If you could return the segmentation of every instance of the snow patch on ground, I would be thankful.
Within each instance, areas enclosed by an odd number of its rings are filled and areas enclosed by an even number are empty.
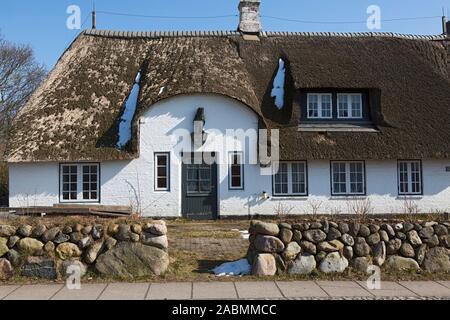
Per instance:
[[[273,82],[273,88],[271,92],[271,97],[275,97],[275,105],[276,105],[278,109],[282,109],[284,105],[285,80],[285,63],[283,59],[279,59],[279,63],[278,70]]]
[[[236,261],[223,263],[223,264],[218,266],[212,270],[216,276],[238,276],[247,275],[251,273],[251,267],[247,259],[244,258]]]
[[[241,237],[241,238],[245,239],[249,239],[249,234],[248,230],[243,230],[235,229],[230,230],[232,231],[239,232]]]
[[[122,148],[130,141],[132,133],[131,134],[132,128],[132,121],[134,117],[136,110],[140,88],[141,71],[139,71],[136,77],[134,84],[130,93],[125,103],[124,111],[121,117],[119,127],[119,138],[117,144],[117,148]]]

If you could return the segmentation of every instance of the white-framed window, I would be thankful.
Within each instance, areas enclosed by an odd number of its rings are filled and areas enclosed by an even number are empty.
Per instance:
[[[166,152],[159,152],[154,154],[154,169],[155,173],[154,174],[155,180],[154,185],[155,191],[170,191],[170,154]]]
[[[402,160],[398,162],[398,189],[399,195],[418,195],[422,194],[422,168],[420,160]]]
[[[332,118],[332,94],[328,93],[308,93],[307,98],[307,118],[312,119],[328,119]]]
[[[332,195],[365,195],[365,166],[363,161],[331,161],[331,191]]]
[[[337,117],[340,118],[360,119],[363,117],[362,112],[362,95],[359,93],[350,94],[340,93],[337,96]]]
[[[100,198],[99,183],[100,180],[99,163],[86,163],[78,164],[74,163],[72,164],[60,164],[60,202],[98,202]]]
[[[229,155],[229,189],[234,190],[244,190],[244,175],[243,156],[243,152],[231,152]]]
[[[300,161],[298,162],[280,162],[278,168],[278,172],[275,173],[273,177],[273,195],[276,196],[290,195],[307,196],[307,165],[305,161]]]

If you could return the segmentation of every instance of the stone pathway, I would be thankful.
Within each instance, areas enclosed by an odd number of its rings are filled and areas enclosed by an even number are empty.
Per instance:
[[[220,239],[208,238],[178,238],[170,242],[170,249],[174,249],[192,252],[209,255],[226,255],[232,253],[234,254],[239,253],[245,254],[249,244],[247,239],[235,239],[231,238],[231,239],[224,238]]]
[[[82,284],[81,290],[69,290],[64,284],[36,285],[16,285],[0,286],[0,300],[151,300],[186,300],[209,299],[221,300],[228,299],[354,299],[358,300],[379,299],[443,299],[450,300],[450,281],[414,281],[382,282],[380,290],[368,290],[365,282],[355,281],[248,281],[218,282],[178,282],[156,283],[120,283],[98,284]]]

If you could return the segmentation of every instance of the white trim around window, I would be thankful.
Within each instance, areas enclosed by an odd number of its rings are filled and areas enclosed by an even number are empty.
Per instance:
[[[66,163],[64,164],[60,164],[60,191],[59,198],[61,203],[70,203],[79,202],[77,203],[89,202],[98,203],[100,200],[100,167],[99,163]]]
[[[362,97],[362,93],[337,93],[337,119],[362,119],[363,117]]]
[[[170,191],[170,153],[166,152],[155,152],[154,155],[154,187],[155,191]]]
[[[331,93],[307,93],[307,119],[333,119],[333,99]]]
[[[365,161],[330,161],[331,187],[331,194],[334,196],[366,195],[365,168]]]
[[[398,195],[423,195],[422,169],[422,164],[420,160],[399,160],[397,168],[398,178]]]
[[[307,161],[283,162],[278,162],[278,171],[273,174],[273,196],[308,196],[308,186],[307,165]]]
[[[229,152],[229,166],[228,170],[229,176],[229,190],[244,190],[244,173],[243,156],[243,152]]]

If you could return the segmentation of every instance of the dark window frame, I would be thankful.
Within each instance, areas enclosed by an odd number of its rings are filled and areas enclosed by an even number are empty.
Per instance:
[[[288,160],[284,161],[280,161],[279,163],[285,163],[290,164],[290,167],[292,168],[292,163],[302,163],[304,164],[305,172],[304,170],[305,178],[305,193],[289,193],[289,189],[293,189],[292,188],[292,184],[290,188],[289,188],[289,175],[288,177],[288,193],[276,193],[275,190],[275,177],[276,173],[272,173],[272,196],[275,197],[281,198],[286,197],[300,197],[304,198],[309,196],[309,190],[308,161],[306,160]],[[290,171],[292,174],[292,169],[288,172],[288,176]]]
[[[230,151],[228,155],[228,189],[231,190],[244,190],[245,188],[244,179],[245,175],[244,170],[244,153],[241,151]],[[240,167],[240,176],[239,174],[240,180],[240,185],[237,187],[232,186],[232,177],[233,179],[232,172],[232,167],[233,165],[232,160],[235,155],[239,155],[241,160],[239,165]]]
[[[423,196],[424,194],[424,185],[423,168],[423,164],[421,159],[398,159],[397,162],[397,192],[398,196],[402,197],[403,196]],[[401,162],[405,162],[409,164],[412,162],[418,162],[420,167],[419,173],[420,171],[420,193],[411,193],[413,192],[401,193],[400,190],[400,164]]]
[[[349,89],[344,88],[340,89],[332,88],[322,88],[318,89],[299,89],[296,99],[300,109],[299,123],[315,123],[322,124],[320,123],[333,124],[367,124],[373,122],[372,116],[371,95],[371,89]],[[332,114],[331,118],[308,118],[308,96],[312,94],[331,94],[332,98],[332,104],[331,108]],[[338,94],[361,94],[361,104],[362,117],[358,118],[338,118]]]
[[[330,185],[330,193],[332,197],[362,197],[367,196],[367,177],[366,164],[365,160],[330,160],[330,179],[329,177]],[[333,163],[353,163],[362,163],[363,165],[363,193],[353,193],[349,192],[343,193],[334,193],[333,190]],[[347,185],[347,181],[346,179],[346,183]]]
[[[154,191],[157,192],[170,192],[171,184],[170,178],[171,170],[170,166],[171,162],[170,156],[170,152],[154,152]],[[166,158],[166,184],[167,184],[165,188],[159,188],[158,185],[158,177],[159,179],[158,170],[158,157],[160,156],[165,156]]]

